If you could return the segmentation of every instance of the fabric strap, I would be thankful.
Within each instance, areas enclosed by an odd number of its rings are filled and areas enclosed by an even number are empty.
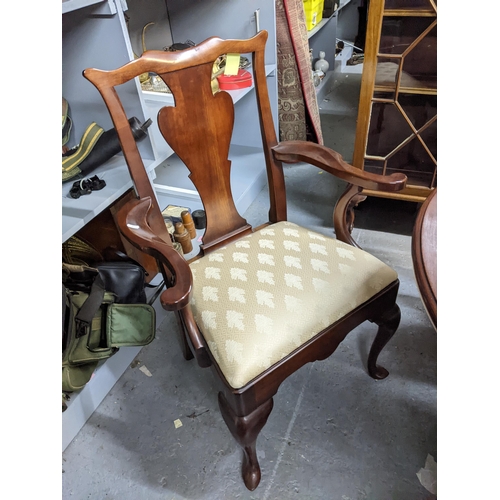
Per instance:
[[[105,290],[104,284],[100,275],[97,275],[92,285],[90,293],[87,299],[80,309],[75,318],[77,327],[76,336],[78,338],[84,335],[90,327],[92,321],[103,301]]]
[[[66,99],[62,98],[62,147],[67,143],[69,139],[72,126],[72,121],[69,115],[69,107],[68,103]]]
[[[92,122],[87,128],[83,135],[77,150],[72,154],[62,158],[62,181],[68,180],[82,172],[78,167],[89,154],[90,154],[98,140],[104,132],[104,129],[94,122]]]

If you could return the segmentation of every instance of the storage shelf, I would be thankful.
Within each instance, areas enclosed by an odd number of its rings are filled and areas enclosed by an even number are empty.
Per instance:
[[[335,12],[334,14],[327,18],[323,18],[315,27],[308,31],[308,40],[312,37],[322,29],[328,22],[331,18],[331,17],[335,16]]]
[[[342,0],[344,1],[340,1],[339,4],[338,9],[334,12],[337,12],[343,8],[352,1],[350,0]]]
[[[330,19],[336,16],[338,12],[348,4],[352,1],[350,0],[344,0],[343,2],[339,2],[339,6],[338,7],[329,17],[321,19],[321,20],[315,27],[308,31],[308,38],[312,37],[326,25]]]
[[[339,2],[339,6],[338,7],[330,17],[324,18],[315,26],[310,30],[308,32],[308,40],[312,37],[322,29],[328,22],[331,18],[335,17],[340,10],[352,1],[350,0],[344,0],[343,2]]]
[[[69,192],[75,181],[68,181],[62,185],[62,243],[68,239],[97,215],[109,206],[128,190],[133,186],[128,168],[122,155],[116,155],[107,162],[90,173],[89,176],[97,175],[106,182],[106,186],[100,191],[94,191],[89,195],[82,196],[78,199],[74,199],[69,196]],[[158,162],[151,160],[143,160],[148,174],[157,166]]]
[[[319,103],[328,95],[332,88],[334,84],[334,80],[335,70],[329,70],[324,77],[318,87],[315,87],[317,99]]]
[[[62,0],[62,14],[68,13],[78,9],[101,3],[103,4],[106,3],[108,4],[110,13],[116,13],[116,9],[114,5],[108,0]]]

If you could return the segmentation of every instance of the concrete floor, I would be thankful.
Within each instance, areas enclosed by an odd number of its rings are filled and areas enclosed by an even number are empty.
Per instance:
[[[391,372],[387,380],[375,381],[368,376],[366,368],[367,354],[377,328],[369,322],[352,331],[330,359],[305,366],[284,382],[274,400],[274,408],[257,442],[262,471],[262,482],[254,492],[247,491],[240,477],[241,452],[226,428],[218,409],[213,373],[181,358],[176,336],[178,327],[172,314],[164,312],[159,318],[156,339],[143,349],[63,454],[62,499],[162,500],[187,499],[220,500],[244,499],[416,500],[435,498],[420,483],[416,473],[424,466],[428,453],[436,459],[436,334],[424,310],[415,282],[411,257],[411,234],[416,208],[369,200],[357,212],[354,236],[360,245],[396,269],[401,281],[399,299],[402,315],[400,327],[381,355],[379,362]],[[343,185],[307,165],[286,168],[286,180],[289,191],[289,220],[304,223],[325,234],[331,234],[332,196],[342,191]],[[359,77],[339,78],[338,85],[321,105],[325,144],[340,151],[348,161],[352,158],[353,138]],[[250,223],[266,218],[267,192],[263,191],[244,215]],[[175,428],[175,420],[181,420],[182,426]]]

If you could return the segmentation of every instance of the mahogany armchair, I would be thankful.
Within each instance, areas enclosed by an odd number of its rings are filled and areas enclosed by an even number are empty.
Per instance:
[[[378,259],[357,247],[351,237],[352,208],[362,189],[396,191],[404,187],[407,178],[401,174],[382,176],[367,173],[346,163],[339,154],[321,145],[299,141],[277,143],[267,88],[264,59],[267,32],[262,31],[249,40],[225,40],[211,38],[195,47],[179,52],[147,51],[139,58],[113,71],[86,69],[83,75],[99,89],[112,118],[138,195],[119,211],[117,221],[121,233],[135,247],[156,258],[167,285],[160,297],[163,308],[176,313],[182,326],[181,345],[185,359],[195,358],[201,367],[212,367],[220,382],[218,396],[220,410],[230,432],[243,450],[242,477],[247,488],[253,490],[258,486],[261,474],[256,451],[256,441],[272,410],[274,396],[286,378],[307,363],[328,358],[349,332],[367,319],[379,326],[367,360],[368,374],[375,379],[384,379],[388,371],[377,364],[378,355],[400,325],[400,311],[396,301],[399,283],[397,273]],[[145,72],[157,73],[170,88],[175,98],[175,107],[163,107],[158,114],[158,124],[163,136],[191,172],[190,177],[203,201],[207,224],[198,256],[188,262],[173,248],[156,198],[131,132],[126,115],[114,87]],[[269,220],[254,230],[238,212],[232,197],[228,154],[234,120],[234,105],[228,92],[213,92],[210,83],[213,64],[217,57],[227,53],[251,54],[253,75],[270,196]],[[325,236],[287,221],[285,185],[282,163],[307,162],[348,182],[348,188],[335,205],[334,218],[335,238]]]

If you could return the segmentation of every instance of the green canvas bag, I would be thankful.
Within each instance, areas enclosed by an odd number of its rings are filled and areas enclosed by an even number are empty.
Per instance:
[[[72,392],[82,389],[91,378],[100,360],[96,359],[81,363],[73,363],[71,354],[74,352],[76,344],[83,338],[77,339],[76,335],[77,329],[77,322],[76,317],[80,309],[79,300],[87,298],[80,292],[72,292],[63,285],[63,339],[62,362],[62,392]],[[87,340],[84,336],[83,341]]]
[[[130,304],[116,303],[116,295],[104,289],[103,279],[95,269],[96,273],[89,293],[79,290],[72,290],[63,285],[63,342],[62,365],[62,392],[71,392],[82,389],[91,378],[99,362],[108,358],[115,354],[120,347],[148,345],[154,339],[156,326],[155,309],[147,303]]]

